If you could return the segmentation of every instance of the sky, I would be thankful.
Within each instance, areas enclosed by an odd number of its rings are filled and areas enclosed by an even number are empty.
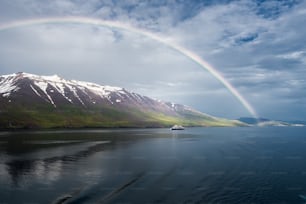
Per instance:
[[[123,0],[0,0],[0,26],[15,21],[54,17],[85,17],[123,23],[152,33],[177,44],[195,53],[221,73],[253,107],[259,116],[279,120],[306,120],[306,28],[306,1],[294,0],[233,0],[192,0],[188,1],[178,0],[161,1]],[[130,31],[101,26],[71,23],[54,23],[20,27],[0,31],[0,74],[8,74],[21,71],[41,75],[51,75],[56,74],[64,78],[93,82],[103,85],[121,86],[131,91],[157,99],[188,105],[211,115],[229,118],[237,118],[251,115],[240,102],[215,78],[206,70],[185,56],[166,45],[144,36]]]

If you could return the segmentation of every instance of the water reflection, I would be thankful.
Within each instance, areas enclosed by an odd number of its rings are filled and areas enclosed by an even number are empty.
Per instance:
[[[0,153],[1,157],[0,164],[0,175],[6,179],[10,178],[11,184],[16,187],[23,187],[30,183],[36,182],[38,183],[49,184],[56,181],[62,177],[63,166],[68,167],[79,161],[90,157],[96,153],[112,150],[116,148],[128,145],[131,143],[131,138],[135,143],[135,140],[143,139],[151,135],[146,132],[142,133],[137,130],[123,134],[119,131],[103,131],[83,131],[77,132],[73,131],[41,132],[18,132],[15,134],[10,133],[8,134],[2,133],[0,140]],[[100,155],[100,158],[108,159],[117,159],[112,156]],[[84,174],[98,174],[89,171]],[[26,181],[30,179],[30,182]]]
[[[39,181],[47,184],[51,182],[55,181],[60,178],[60,176],[62,169],[62,161],[58,160],[59,161],[48,162],[37,160],[38,161],[30,160],[14,160],[6,163],[8,173],[11,177],[12,182],[15,187],[23,187],[19,184],[21,184],[25,185],[26,183],[22,181],[29,179],[34,180],[39,180]]]
[[[37,152],[38,159],[34,158],[30,159],[25,159],[28,155],[23,156],[13,157],[10,161],[5,162],[6,168],[8,175],[10,175],[12,183],[16,186],[20,186],[20,182],[22,181],[23,177],[29,176],[33,179],[36,179],[45,183],[49,183],[55,181],[60,178],[61,173],[63,164],[68,164],[71,162],[76,162],[84,158],[89,157],[94,153],[104,151],[110,148],[112,148],[112,144],[108,141],[102,141],[98,142],[91,142],[87,145],[77,145],[77,149],[81,149],[80,150],[70,154],[68,148],[72,146],[73,143],[69,146],[66,145],[68,143],[57,143],[57,145],[65,144],[65,149],[68,150],[64,155],[64,151],[60,151],[56,150],[49,154],[59,154],[59,156],[51,156],[50,158],[48,152],[42,152],[44,153]],[[53,149],[48,149],[50,153]],[[42,156],[44,157],[42,159],[38,158]],[[82,146],[85,146],[84,149],[82,149]],[[58,148],[58,146],[55,147]],[[33,151],[33,149],[30,150]]]

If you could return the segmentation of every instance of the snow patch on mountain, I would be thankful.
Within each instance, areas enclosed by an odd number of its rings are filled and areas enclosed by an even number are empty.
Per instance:
[[[36,86],[37,86],[42,90],[49,100],[51,104],[55,107],[56,107],[56,105],[52,99],[52,97],[47,93],[48,83],[44,81],[36,81],[34,82]]]
[[[65,99],[71,103],[73,103],[71,99],[65,95],[65,88],[64,84],[59,84],[59,83],[54,86],[54,87],[58,93],[60,93]]]
[[[0,95],[1,93],[3,97],[9,97],[11,93],[19,90],[19,87],[15,85],[15,75],[17,74],[13,74],[11,75],[4,75],[0,77]]]
[[[42,97],[35,88],[31,85],[30,86],[34,93],[40,97]]]

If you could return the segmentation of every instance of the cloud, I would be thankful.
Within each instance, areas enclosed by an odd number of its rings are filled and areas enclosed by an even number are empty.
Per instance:
[[[129,32],[116,31],[105,28],[99,28],[86,25],[63,25],[54,24],[50,25],[41,25],[11,30],[0,34],[2,47],[0,51],[2,71],[7,73],[11,72],[24,71],[33,72],[39,74],[52,74],[57,73],[64,77],[82,80],[93,81],[102,84],[108,84],[122,86],[133,90],[138,88],[130,85],[135,83],[142,84],[155,84],[160,92],[163,86],[177,84],[178,81],[182,84],[203,78],[198,79],[203,73],[208,74],[198,69],[197,65],[187,58],[163,45],[152,40]],[[210,77],[210,80],[214,81],[214,79]]]
[[[306,23],[306,3],[302,1],[257,1],[253,0],[227,1],[144,1],[138,0],[122,1],[104,0],[106,1],[93,0],[85,1],[59,0],[43,2],[37,0],[1,1],[0,10],[1,21],[44,16],[65,16],[78,15],[126,22],[159,35],[168,37],[198,54],[219,70],[251,103],[260,114],[274,118],[306,118],[305,113],[301,109],[305,107],[305,99],[303,92],[306,87],[305,81],[306,49],[306,30],[302,28]],[[195,106],[197,109],[221,116],[238,117],[246,113],[234,97],[230,95],[222,85],[200,67],[183,56],[164,46],[149,39],[128,32],[106,28],[65,24],[67,25],[45,25],[0,32],[0,71],[4,73],[23,70],[40,74],[50,74],[57,73],[64,77],[120,86],[151,96]],[[282,113],[277,113],[278,108],[282,108]],[[228,100],[228,105],[221,104]]]
[[[291,81],[300,81],[305,75],[305,59],[304,55],[305,49],[305,31],[301,29],[301,25],[305,24],[305,3],[301,3],[295,6],[293,1],[290,5],[283,3],[277,4],[276,13],[272,9],[274,2],[269,5],[265,4],[258,5],[250,1],[237,1],[224,5],[217,5],[203,9],[201,13],[188,21],[181,23],[179,27],[173,29],[172,34],[179,33],[179,40],[191,49],[199,53],[221,71],[243,94],[253,104],[260,113],[269,112],[265,107],[272,101],[276,104],[287,104],[288,110],[288,114],[292,109],[291,118],[295,113],[297,117],[304,117],[303,113],[299,114],[296,109],[291,107],[286,97],[294,97],[295,101],[303,101],[302,92],[306,87],[302,84],[298,87],[289,86]],[[279,117],[274,113],[269,117]],[[263,12],[272,12],[269,14],[263,15]],[[176,32],[178,28],[181,32]],[[269,108],[273,109],[272,104]],[[286,87],[281,89],[277,87]]]
[[[305,55],[306,57],[306,52],[304,51],[294,51],[289,53],[278,55],[277,57],[285,59],[294,59],[292,60],[297,59],[297,60],[302,59],[304,62]]]

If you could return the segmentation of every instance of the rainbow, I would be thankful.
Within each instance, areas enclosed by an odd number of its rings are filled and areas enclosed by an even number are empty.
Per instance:
[[[0,24],[0,31],[15,28],[34,25],[40,24],[61,23],[66,23],[85,24],[97,26],[109,27],[109,28],[125,30],[141,35],[145,36],[161,43],[182,54],[201,66],[203,68],[207,70],[211,74],[226,87],[231,94],[236,97],[239,101],[253,117],[258,118],[257,114],[255,110],[245,98],[240,94],[238,90],[225,79],[214,67],[204,60],[199,56],[193,52],[166,38],[161,37],[158,35],[142,29],[140,29],[125,23],[113,21],[109,21],[98,19],[83,17],[49,17],[47,18],[29,19]]]

